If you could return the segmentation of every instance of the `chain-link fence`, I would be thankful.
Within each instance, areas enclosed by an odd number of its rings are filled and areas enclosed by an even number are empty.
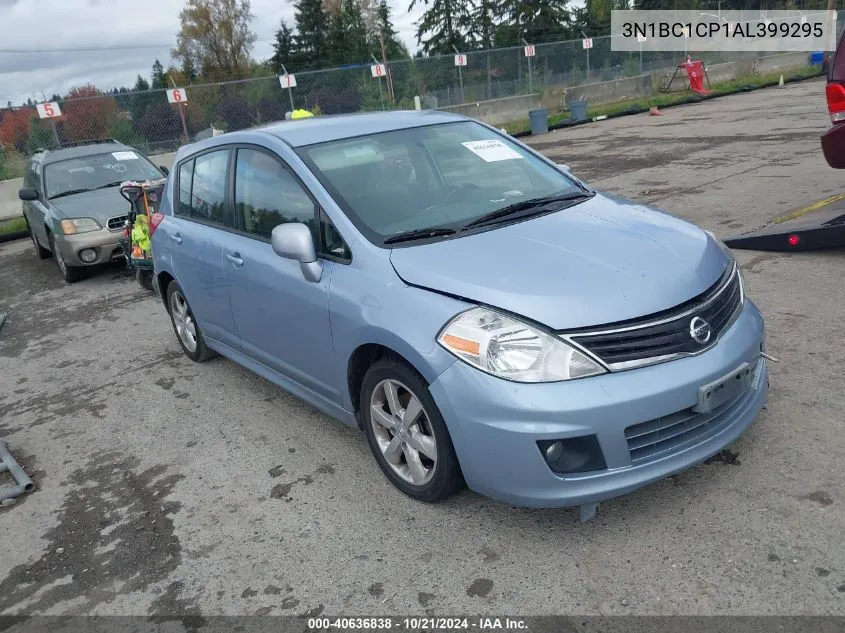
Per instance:
[[[585,48],[582,40],[537,44],[529,57],[524,46],[471,52],[461,56],[466,65],[457,65],[455,55],[387,62],[384,74],[375,78],[371,63],[295,74],[296,87],[284,88],[276,75],[212,84],[187,85],[185,103],[170,103],[165,89],[68,99],[60,102],[61,117],[41,120],[34,108],[26,107],[0,110],[0,145],[6,154],[29,155],[39,148],[59,143],[111,137],[152,154],[176,150],[182,143],[212,135],[212,130],[233,131],[283,119],[288,111],[301,107],[323,114],[414,108],[417,96],[423,108],[440,108],[532,93],[674,69],[686,57],[683,53],[611,51],[611,37],[593,37],[591,48]],[[721,52],[698,54],[691,50],[692,55],[708,65],[753,57],[753,52]]]

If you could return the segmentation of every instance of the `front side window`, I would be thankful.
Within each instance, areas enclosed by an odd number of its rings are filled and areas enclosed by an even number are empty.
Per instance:
[[[162,174],[149,160],[132,150],[122,150],[112,152],[57,161],[46,165],[44,169],[44,178],[47,197],[51,199],[98,189],[118,186],[123,182],[131,180],[141,181],[163,178]]]
[[[315,235],[315,204],[291,172],[278,160],[265,152],[251,149],[239,149],[237,153],[234,190],[236,222],[241,230],[270,240],[273,228],[280,224],[288,222],[299,222],[307,224]]]
[[[451,228],[458,231],[473,221],[509,206],[532,200],[583,193],[583,189],[573,180],[513,142],[492,132],[488,127],[469,121],[412,128],[345,139],[299,148],[298,153],[335,198],[358,228],[374,243],[381,244],[392,236],[432,227]]]

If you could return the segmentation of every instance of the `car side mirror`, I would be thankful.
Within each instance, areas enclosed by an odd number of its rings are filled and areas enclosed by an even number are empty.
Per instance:
[[[19,189],[18,193],[19,199],[23,201],[35,201],[39,199],[39,196],[37,190],[33,188],[26,187]]]
[[[303,276],[310,282],[318,282],[322,275],[322,264],[318,261],[311,231],[307,225],[297,222],[278,224],[271,232],[271,245],[275,253],[281,257],[294,260],[299,262]]]
[[[159,168],[165,176],[168,176],[169,174],[169,170],[167,167],[160,165]]]

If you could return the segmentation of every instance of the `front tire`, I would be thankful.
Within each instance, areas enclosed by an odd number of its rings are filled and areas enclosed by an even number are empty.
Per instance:
[[[141,286],[143,288],[148,291],[153,291],[153,270],[137,269],[136,272],[136,279]]]
[[[62,276],[67,283],[74,283],[83,279],[87,276],[87,269],[83,267],[70,266],[65,263],[61,253],[56,246],[54,237],[52,233],[48,233],[50,248]]]
[[[175,280],[170,282],[167,289],[167,306],[170,314],[173,327],[180,345],[187,357],[196,362],[205,362],[216,354],[206,346],[204,338],[181,288]]]
[[[392,358],[378,360],[367,371],[361,387],[361,410],[367,441],[379,466],[385,475],[400,491],[417,500],[432,503],[444,500],[463,488],[464,482],[447,427],[422,377],[406,363]]]
[[[38,242],[37,238],[33,229],[29,223],[28,219],[24,216],[30,236],[34,245],[37,257],[42,260],[49,258],[51,256],[51,252],[49,249],[45,248]]]

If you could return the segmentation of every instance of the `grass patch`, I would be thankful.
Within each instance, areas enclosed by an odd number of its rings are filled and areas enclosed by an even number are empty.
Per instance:
[[[0,235],[15,233],[27,230],[26,222],[23,216],[2,220],[0,220]]]
[[[809,66],[785,72],[779,71],[764,74],[744,75],[734,79],[713,84],[709,95],[705,97],[689,90],[675,91],[669,93],[658,92],[651,96],[626,99],[615,102],[592,106],[588,105],[588,117],[605,116],[616,116],[628,113],[632,114],[646,111],[654,105],[659,108],[704,100],[710,98],[771,86],[777,85],[782,74],[786,80],[796,81],[821,76],[820,66]],[[523,134],[530,131],[530,123],[528,118],[501,125],[510,135]],[[559,125],[570,119],[570,112],[559,112],[549,116],[548,123],[550,127]]]
[[[8,152],[2,153],[2,149],[0,149],[0,162],[3,162],[0,166],[0,179],[10,179],[23,177],[27,161],[27,158],[18,152]]]

